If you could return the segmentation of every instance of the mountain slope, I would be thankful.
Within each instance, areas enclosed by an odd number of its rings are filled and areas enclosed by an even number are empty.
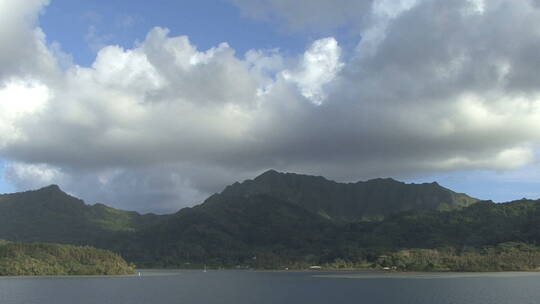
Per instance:
[[[473,252],[482,253],[485,247],[514,242],[540,245],[540,201],[525,200],[499,204],[483,201],[462,209],[443,212],[435,210],[410,210],[391,215],[380,221],[357,222],[338,224],[297,205],[267,195],[255,195],[247,197],[212,197],[200,206],[183,209],[168,220],[151,228],[135,233],[129,244],[138,244],[122,252],[127,259],[143,266],[172,267],[186,267],[191,264],[200,265],[247,265],[265,268],[273,268],[285,265],[309,265],[329,263],[339,259],[360,264],[377,260],[379,256],[407,248],[441,248],[443,252],[450,251],[459,256]]]
[[[213,195],[200,205],[166,216],[146,215],[114,209],[100,204],[90,206],[52,186],[37,190],[0,196],[0,239],[15,241],[33,241],[91,245],[115,251],[130,261],[144,267],[190,267],[187,265],[243,265],[272,268],[282,265],[312,265],[342,259],[353,261],[375,261],[383,252],[413,247],[432,248],[448,246],[455,248],[475,247],[513,241],[540,242],[538,230],[540,203],[530,201],[506,204],[479,202],[465,195],[455,193],[436,184],[409,185],[390,179],[379,179],[363,182],[346,184],[333,182],[320,177],[280,173],[270,171],[256,178],[229,186],[222,193]],[[364,218],[383,216],[380,221],[358,221]]]
[[[87,205],[81,200],[66,194],[55,184],[41,189],[11,194],[0,195],[0,239],[29,242],[50,242],[76,244],[91,244],[100,245],[100,243],[105,242],[115,234],[132,232],[161,221],[164,216],[150,215],[141,215],[137,213],[119,210],[101,204]]]
[[[155,265],[155,261],[165,256],[160,266],[182,266],[183,262],[198,263],[208,263],[218,265],[232,265],[251,259],[259,254],[280,256],[299,259],[303,256],[317,254],[324,250],[324,242],[322,238],[327,235],[327,231],[335,229],[333,224],[327,219],[298,206],[267,195],[255,195],[248,197],[234,197],[220,198],[213,196],[200,205],[190,208],[184,208],[166,221],[149,229],[144,230],[137,234],[136,242],[143,245],[144,250],[124,251],[126,257],[135,260],[140,264]]]
[[[252,180],[248,180],[228,186],[220,195],[224,197],[231,196],[248,196],[256,194],[262,194],[269,195],[302,207],[337,221],[353,221],[374,218],[381,218],[394,213],[409,210],[419,209],[426,210],[450,210],[459,209],[473,204],[478,200],[463,194],[454,192],[435,183],[425,184],[407,184],[391,179],[375,179],[364,182],[348,183],[340,183],[328,180],[323,177],[278,172],[270,170]]]
[[[480,248],[484,246],[492,246],[507,242],[523,242],[531,244],[540,244],[540,200],[520,200],[506,203],[494,203],[490,201],[482,201],[464,209],[445,212],[417,210],[404,212],[390,216],[378,223],[352,223],[343,228],[341,236],[343,243],[359,247],[397,249],[404,248],[424,248],[453,247],[463,251],[469,248]]]

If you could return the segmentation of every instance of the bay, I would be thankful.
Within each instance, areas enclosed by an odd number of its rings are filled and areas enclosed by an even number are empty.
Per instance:
[[[140,304],[145,303],[166,304],[191,303],[195,304],[230,303],[237,304],[252,303],[372,303],[383,304],[398,303],[402,304],[411,303],[419,304],[458,303],[476,304],[485,303],[495,304],[510,303],[537,303],[540,296],[540,273],[435,273],[431,274],[348,272],[279,272],[218,270],[200,271],[172,270],[142,270],[140,276],[102,277],[14,277],[0,278],[0,304]]]

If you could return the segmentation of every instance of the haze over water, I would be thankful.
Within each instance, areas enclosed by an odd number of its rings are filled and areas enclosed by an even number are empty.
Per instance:
[[[209,271],[205,273],[201,271],[142,271],[141,276],[119,277],[53,277],[31,278],[0,278],[0,304],[96,304],[132,304],[153,303],[157,304],[182,303],[198,304],[229,303],[243,304],[262,303],[369,303],[388,304],[393,303],[410,304],[466,303],[471,304],[536,303],[540,297],[540,273],[448,274],[383,274],[361,273],[267,272],[243,271]]]

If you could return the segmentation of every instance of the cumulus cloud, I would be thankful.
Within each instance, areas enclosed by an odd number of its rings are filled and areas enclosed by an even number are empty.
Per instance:
[[[283,79],[293,82],[297,84],[302,95],[317,105],[321,105],[325,98],[325,90],[323,86],[328,83],[332,82],[343,66],[343,64],[340,60],[341,50],[337,42],[334,38],[326,38],[315,41],[311,47],[304,54],[300,67],[294,71],[290,71],[286,70],[282,72]]]
[[[94,63],[88,67],[67,64],[58,57],[57,46],[47,46],[44,33],[36,27],[37,15],[47,1],[2,1],[0,15],[8,8],[18,17],[0,30],[0,42],[11,41],[25,52],[0,50],[0,63],[10,63],[0,73],[0,156],[9,161],[5,176],[20,189],[58,182],[69,191],[88,200],[141,211],[171,211],[200,201],[233,181],[251,177],[268,168],[318,174],[341,180],[353,180],[384,176],[406,177],[419,173],[474,169],[511,170],[534,162],[540,135],[540,78],[535,76],[540,67],[537,52],[540,44],[540,12],[533,1],[498,0],[494,1],[463,0],[343,1],[342,5],[326,1],[254,1],[258,4],[236,0],[246,13],[269,18],[260,8],[271,8],[269,12],[289,22],[291,27],[300,28],[317,24],[322,27],[351,26],[359,31],[362,39],[355,49],[344,58],[339,41],[331,37],[314,40],[299,57],[287,57],[278,50],[252,50],[240,55],[226,42],[207,50],[200,50],[185,36],[171,36],[167,29],[159,27],[150,30],[146,38],[130,50],[109,44],[100,49]]]
[[[26,1],[10,0],[2,0],[0,3],[0,20],[2,20],[2,25],[0,28],[0,40],[2,44],[0,51],[0,81],[5,79],[14,75],[37,75],[43,73],[51,73],[55,63],[55,59],[50,55],[45,42],[45,35],[40,29],[35,27],[39,12],[50,2],[47,0],[30,0]]]
[[[65,178],[60,170],[46,164],[33,164],[13,163],[8,165],[6,172],[6,176],[15,186],[20,188],[25,187],[37,188],[46,185],[57,183]]]
[[[9,81],[4,83],[4,87],[0,90],[0,120],[0,134],[2,134],[0,141],[0,148],[5,146],[14,141],[24,138],[24,132],[16,127],[16,122],[20,119],[32,114],[36,114],[42,109],[49,98],[49,89],[44,85],[36,82],[19,80],[20,81]]]

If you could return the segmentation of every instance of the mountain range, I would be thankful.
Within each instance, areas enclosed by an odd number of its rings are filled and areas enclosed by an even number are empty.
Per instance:
[[[101,204],[87,205],[81,200],[67,194],[55,185],[32,191],[0,195],[0,239],[30,242],[50,242],[80,245],[90,245],[118,252],[129,261],[144,267],[186,267],[205,264],[226,266],[243,265],[272,268],[278,265],[307,264],[321,263],[341,259],[353,261],[371,261],[386,252],[407,248],[436,248],[447,247],[460,248],[489,246],[512,241],[534,243],[540,240],[540,202],[527,200],[501,204],[476,199],[461,193],[454,192],[435,183],[407,184],[391,179],[375,179],[364,182],[340,183],[328,180],[323,177],[279,172],[271,170],[251,180],[232,184],[199,205],[166,215],[145,214],[115,209]]]
[[[329,180],[321,176],[313,176],[290,173],[280,173],[271,169],[252,180],[250,180],[228,186],[218,197],[247,197],[259,194],[265,194],[302,207],[329,219],[347,222],[377,218],[383,218],[388,215],[402,211],[418,209],[429,210],[453,210],[468,206],[479,200],[461,193],[457,193],[443,187],[436,183],[408,184],[389,178],[381,178],[369,180],[365,182],[347,183],[340,183]]]

